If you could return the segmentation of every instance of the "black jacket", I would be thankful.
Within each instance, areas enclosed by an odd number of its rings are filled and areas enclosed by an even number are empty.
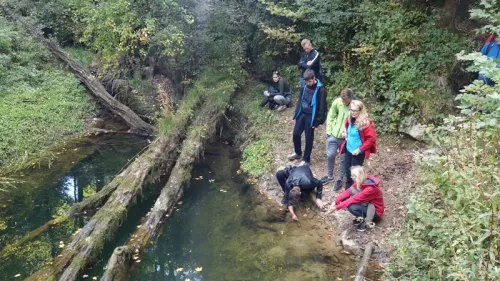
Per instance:
[[[308,53],[304,52],[301,57],[298,63],[298,68],[301,72],[301,76],[302,78],[305,71],[305,70],[310,69],[314,70],[315,74],[316,77],[321,79],[322,75],[322,69],[320,61],[320,57],[319,52],[315,49],[314,48]],[[309,67],[307,64],[308,61],[313,61],[313,62]]]
[[[326,102],[327,93],[325,88],[318,79],[315,87],[319,87],[316,97],[315,105],[313,105],[313,114],[314,118],[311,123],[311,126],[316,127],[322,124],[326,121],[327,113],[327,100]],[[304,88],[301,88],[299,94],[298,102],[296,104],[295,114],[293,119],[296,119],[301,112],[302,100],[302,96],[304,92]],[[306,87],[310,87],[307,84]]]
[[[316,179],[313,175],[311,170],[309,166],[306,165],[302,166],[289,166],[284,169],[288,176],[285,185],[285,189],[284,204],[290,206],[289,194],[291,190],[295,186],[299,186],[302,193],[303,192],[313,191],[316,187],[316,198],[321,199],[322,195],[323,186],[320,180]]]
[[[285,97],[290,96],[291,96],[291,91],[287,82],[284,78],[279,78],[281,79],[277,82],[274,82],[273,80],[272,84],[268,87],[269,96],[272,97],[276,95],[281,95]]]

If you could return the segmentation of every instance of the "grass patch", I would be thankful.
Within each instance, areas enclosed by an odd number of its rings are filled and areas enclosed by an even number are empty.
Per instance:
[[[243,154],[243,163],[241,167],[246,173],[253,177],[258,177],[271,169],[272,157],[272,149],[273,137],[270,135],[265,135],[257,141],[250,144],[244,149]]]
[[[95,110],[95,104],[86,93],[86,90],[74,76],[59,69],[43,46],[34,41],[26,34],[18,30],[10,23],[0,16],[0,174],[5,174],[14,169],[21,168],[39,161],[50,154],[49,149],[63,136],[81,132],[84,124],[84,118],[90,116]]]

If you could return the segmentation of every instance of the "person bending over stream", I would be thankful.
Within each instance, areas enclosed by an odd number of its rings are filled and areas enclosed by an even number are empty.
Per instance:
[[[364,232],[368,226],[368,228],[373,228],[376,222],[380,221],[384,211],[384,202],[382,192],[379,186],[380,180],[374,176],[367,174],[362,166],[353,166],[351,169],[351,176],[354,182],[350,188],[337,196],[329,211],[324,214],[330,215],[337,210],[339,210],[347,208],[349,212],[355,216],[354,224],[357,225],[357,231]]]
[[[291,91],[287,82],[284,78],[281,77],[279,71],[274,71],[272,76],[273,82],[269,87],[267,91],[263,92],[265,97],[259,106],[264,107],[269,102],[269,109],[276,109],[277,111],[281,111],[285,109],[290,105],[291,99]]]
[[[323,209],[322,195],[323,187],[322,182],[314,177],[309,166],[287,166],[286,168],[277,172],[276,177],[284,193],[284,196],[281,203],[285,205],[292,215],[292,219],[298,222],[298,220],[291,202],[291,197],[300,196],[300,201],[305,201],[312,190],[316,189],[316,198],[315,202],[319,209]],[[297,194],[294,196],[291,194]]]

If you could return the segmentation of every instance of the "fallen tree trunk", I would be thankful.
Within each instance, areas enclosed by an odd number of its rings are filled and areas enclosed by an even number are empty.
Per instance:
[[[363,257],[359,266],[358,269],[355,279],[355,281],[361,281],[365,280],[364,275],[365,277],[366,270],[368,269],[369,261],[371,257],[373,250],[374,243],[373,242],[369,242],[366,247],[364,253]]]
[[[35,31],[36,29],[26,23],[13,11],[5,5],[0,5],[0,6],[8,16],[23,25],[27,32],[39,40],[55,56],[67,64],[75,76],[77,76],[80,81],[86,85],[93,97],[99,101],[102,106],[119,116],[129,125],[131,132],[142,135],[153,135],[155,131],[153,126],[142,120],[136,113],[126,106],[119,102],[110,95],[96,77],[91,74],[89,70],[72,58],[55,42],[45,38]]]
[[[128,280],[130,276],[130,266],[133,260],[131,255],[125,256],[120,254],[119,248],[132,252],[136,259],[141,251],[155,235],[168,215],[172,212],[173,208],[183,194],[183,186],[190,178],[191,169],[193,164],[202,152],[204,142],[215,135],[217,127],[216,125],[221,118],[224,112],[223,104],[228,104],[232,94],[227,93],[222,102],[218,101],[214,104],[209,104],[200,113],[198,118],[190,129],[187,137],[182,146],[182,150],[177,162],[169,177],[168,183],[164,186],[153,208],[147,217],[146,221],[140,227],[129,239],[125,246],[117,248],[109,260],[105,272],[100,281],[121,281]]]
[[[183,103],[175,116],[172,127],[166,136],[162,135],[153,142],[144,153],[140,156],[111,182],[105,188],[110,192],[114,191],[106,203],[79,232],[68,246],[52,263],[25,280],[50,281],[55,280],[60,273],[65,271],[59,280],[75,280],[79,272],[88,264],[97,258],[105,242],[111,239],[114,233],[126,216],[128,208],[135,203],[136,196],[140,193],[148,175],[152,174],[154,169],[161,169],[162,173],[166,174],[170,172],[179,153],[177,147],[184,137],[193,112],[201,104],[203,95],[194,94],[189,98],[190,102]]]

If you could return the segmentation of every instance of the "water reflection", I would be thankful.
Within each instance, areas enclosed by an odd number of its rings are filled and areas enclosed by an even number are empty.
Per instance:
[[[116,175],[127,162],[131,159],[146,145],[147,141],[128,135],[110,135],[101,137],[82,140],[63,149],[57,160],[50,167],[34,168],[24,171],[12,176],[20,180],[20,184],[6,192],[0,192],[0,221],[3,226],[0,230],[0,249],[10,244],[60,214],[71,205],[83,199],[85,189],[90,193],[98,191]],[[85,222],[84,218],[78,218],[69,221],[44,233],[12,254],[0,260],[0,280],[14,280],[14,275],[19,274],[24,277],[35,271],[60,252],[60,241],[66,241],[77,229],[82,227]]]
[[[147,249],[138,266],[137,274],[131,278],[136,281],[179,281],[192,280],[202,281],[299,280],[333,280],[337,277],[348,279],[353,273],[352,262],[338,259],[340,249],[335,246],[329,232],[321,231],[322,225],[317,219],[301,219],[300,223],[289,222],[283,211],[276,210],[279,207],[266,198],[262,198],[246,185],[244,179],[237,175],[238,159],[231,159],[229,150],[221,148],[219,157],[208,156],[202,164],[195,167],[192,173],[193,179],[185,193],[182,204],[178,205],[176,210],[163,226],[163,234]]]

